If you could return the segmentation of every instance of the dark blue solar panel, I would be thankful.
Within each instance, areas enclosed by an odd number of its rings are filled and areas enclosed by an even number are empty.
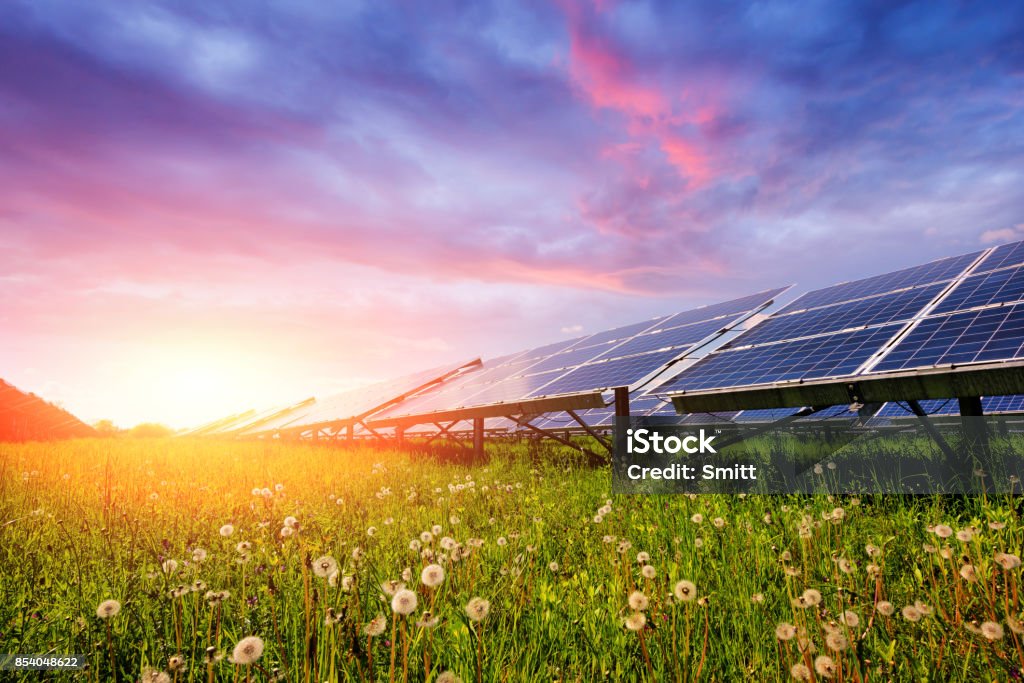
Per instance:
[[[514,377],[488,385],[480,391],[457,397],[449,398],[443,409],[478,406],[518,401],[540,387],[562,374],[560,370],[522,377]]]
[[[590,346],[615,341],[624,340],[648,329],[657,326],[664,321],[670,316],[662,316],[654,319],[620,327],[614,329],[596,333],[583,341],[580,346]]]
[[[894,347],[892,351],[873,368],[872,372],[889,371],[942,365],[1016,359],[1024,355],[1024,303],[1002,307],[957,313],[946,316],[926,318]]]
[[[933,310],[933,314],[949,312],[1000,303],[1016,302],[1024,299],[1024,267],[1017,267],[971,276],[965,279]]]
[[[710,305],[678,313],[672,316],[660,326],[664,327],[674,327],[713,319],[725,316],[734,316],[760,308],[786,289],[786,287],[769,290],[729,301]]]
[[[1008,395],[1004,396],[985,397],[982,399],[983,407],[983,412],[987,413],[1024,412],[1024,395]]]
[[[850,404],[844,404],[842,405],[832,406],[798,419],[802,421],[810,421],[839,418],[854,418],[858,417],[857,411],[850,411]]]
[[[899,328],[898,323],[879,327],[714,353],[684,371],[675,379],[660,387],[659,391],[691,391],[806,379],[814,379],[852,374],[893,336]]]
[[[937,284],[811,310],[783,315],[775,315],[732,342],[734,346],[749,345],[813,335],[870,325],[909,320],[919,313],[946,285]]]
[[[937,399],[933,400],[923,400],[919,401],[919,405],[926,414],[931,415],[954,415],[959,413],[958,402],[954,399]],[[875,415],[875,417],[902,417],[913,416],[913,412],[906,402],[887,402],[882,407]]]
[[[682,423],[687,424],[711,424],[728,422],[732,422],[740,411],[727,411],[729,412],[711,413],[694,413],[683,416]]]
[[[984,272],[1013,265],[1024,264],[1024,242],[1016,242],[1002,245],[994,249],[979,265],[976,272]]]
[[[712,320],[668,329],[661,329],[639,335],[628,341],[605,352],[602,358],[614,358],[667,348],[672,348],[692,345],[710,336],[729,323],[732,319],[716,319]]]
[[[680,353],[676,350],[669,350],[585,365],[571,371],[548,386],[542,387],[531,393],[531,397],[571,393],[631,385],[658,369]]]
[[[508,359],[514,358],[519,361],[530,359],[537,359],[546,357],[564,350],[582,342],[587,337],[578,337],[573,339],[561,341],[534,348],[510,357],[504,357]]]
[[[842,302],[915,286],[949,280],[961,274],[978,256],[982,252],[975,252],[970,254],[942,259],[918,266],[894,272],[836,285],[807,293],[786,307],[783,312]]]
[[[579,365],[600,355],[611,347],[607,344],[580,348],[575,348],[565,352],[555,354],[530,366],[525,372],[532,374],[562,368],[568,368]]]
[[[737,422],[773,422],[792,415],[799,410],[797,408],[781,408],[777,409],[767,409],[745,410],[738,413],[734,420]]]

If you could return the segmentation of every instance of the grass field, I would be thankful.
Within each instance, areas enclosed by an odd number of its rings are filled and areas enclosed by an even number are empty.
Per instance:
[[[595,680],[913,680],[962,681],[1019,679],[1024,662],[1020,599],[1022,529],[1017,511],[1006,498],[879,498],[676,496],[610,497],[610,473],[575,464],[565,450],[537,453],[514,443],[490,445],[487,465],[463,466],[388,451],[331,449],[304,445],[117,439],[0,446],[0,653],[85,654],[89,669],[63,677],[93,681],[380,680],[586,681]]]

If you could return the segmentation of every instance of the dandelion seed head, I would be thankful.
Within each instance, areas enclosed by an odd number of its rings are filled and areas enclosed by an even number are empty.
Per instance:
[[[907,605],[902,610],[903,617],[908,621],[914,623],[920,621],[922,614],[914,605]]]
[[[894,612],[894,607],[890,601],[880,600],[875,606],[875,610],[880,614],[887,617],[892,615]]]
[[[992,621],[986,621],[981,624],[980,630],[982,635],[987,639],[991,641],[1001,640],[1004,636],[1004,629],[1000,623]]]
[[[465,610],[468,617],[473,621],[478,622],[483,620],[489,614],[490,606],[490,602],[480,597],[473,597],[468,603]]]
[[[834,661],[829,657],[825,655],[819,655],[814,661],[814,668],[816,673],[823,678],[833,678],[836,673],[836,669]]]
[[[629,595],[628,602],[630,608],[635,611],[642,611],[647,609],[649,604],[649,599],[641,591],[634,591]]]
[[[794,680],[801,681],[810,681],[811,675],[810,670],[804,663],[794,663],[790,670],[791,676]]]
[[[391,605],[393,612],[406,616],[414,612],[418,604],[417,594],[408,589],[403,588],[397,591],[392,598]]]
[[[646,565],[642,568],[641,572],[644,578],[649,580],[653,580],[656,576],[657,572],[653,565]]]
[[[313,570],[316,576],[323,578],[327,578],[338,572],[338,563],[333,557],[324,555],[317,559],[313,563]]]
[[[999,552],[994,555],[995,561],[1005,570],[1011,570],[1021,566],[1021,560],[1019,556],[1003,552]]]
[[[364,628],[364,633],[372,638],[380,635],[385,631],[387,624],[387,620],[385,616],[381,614],[377,614]]]
[[[784,622],[777,625],[775,632],[776,638],[781,641],[788,641],[792,639],[796,636],[797,632],[796,628],[788,623]]]
[[[953,535],[953,529],[947,525],[943,524],[939,524],[933,528],[933,532],[937,537],[942,538],[948,538]]]
[[[231,660],[233,663],[241,665],[248,665],[257,661],[262,655],[264,648],[264,644],[263,640],[256,636],[249,636],[240,640],[236,645],[232,653]]]
[[[673,594],[678,601],[687,602],[694,600],[696,596],[696,585],[691,581],[683,579],[677,582],[673,589]]]
[[[230,524],[226,524],[219,528],[219,534],[224,537],[230,537],[234,532],[234,526]]]
[[[96,611],[97,617],[101,619],[108,619],[118,614],[121,609],[121,604],[117,600],[109,599],[99,603]]]
[[[631,631],[637,632],[642,630],[646,624],[646,616],[641,612],[634,612],[625,619],[624,623],[627,629]]]

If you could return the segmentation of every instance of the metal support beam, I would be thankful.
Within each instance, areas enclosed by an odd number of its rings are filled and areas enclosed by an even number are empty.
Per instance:
[[[605,439],[592,428],[583,421],[576,412],[570,409],[566,411],[590,436],[596,440],[610,453],[612,453],[612,444]]]
[[[938,430],[937,430],[927,414],[921,407],[917,400],[907,400],[908,406],[917,417],[925,430],[951,462],[956,459],[955,453]]]
[[[959,410],[964,437],[970,451],[979,456],[985,456],[989,451],[989,433],[984,417],[983,405],[980,396],[958,397]]]
[[[630,410],[629,387],[618,387],[614,389],[615,416],[621,418],[626,418],[630,417]]]
[[[482,460],[484,453],[484,417],[473,418],[473,453],[476,458]]]
[[[507,418],[528,429],[535,433],[541,437],[549,438],[569,447],[582,452],[587,455],[591,465],[606,464],[608,460],[590,450],[579,446],[568,439],[562,437],[555,433],[537,427],[531,424],[529,420],[519,417],[508,415]]]

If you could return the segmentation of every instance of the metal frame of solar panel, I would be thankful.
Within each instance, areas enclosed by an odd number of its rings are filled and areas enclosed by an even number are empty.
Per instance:
[[[659,372],[670,362],[769,304],[784,288],[779,288],[737,299],[596,333],[557,345],[549,345],[504,357],[500,363],[484,362],[485,372],[456,385],[444,386],[415,400],[395,406],[373,417],[370,424],[391,425],[473,416],[501,415],[510,411],[523,415],[538,415],[566,410],[558,403],[562,397],[590,397],[592,402],[577,407],[601,409],[606,405],[600,393],[613,387],[632,386]],[[545,410],[541,401],[555,400],[555,404]]]
[[[297,411],[292,411],[243,429],[240,433],[245,436],[285,435],[308,434],[316,438],[334,438],[372,414],[447,380],[478,369],[483,365],[478,358],[410,374],[332,395],[314,402]]]
[[[1024,393],[1024,243],[1013,243],[809,292],[654,390],[672,397],[678,411],[685,412],[865,403],[876,405],[892,400],[941,398]]]

